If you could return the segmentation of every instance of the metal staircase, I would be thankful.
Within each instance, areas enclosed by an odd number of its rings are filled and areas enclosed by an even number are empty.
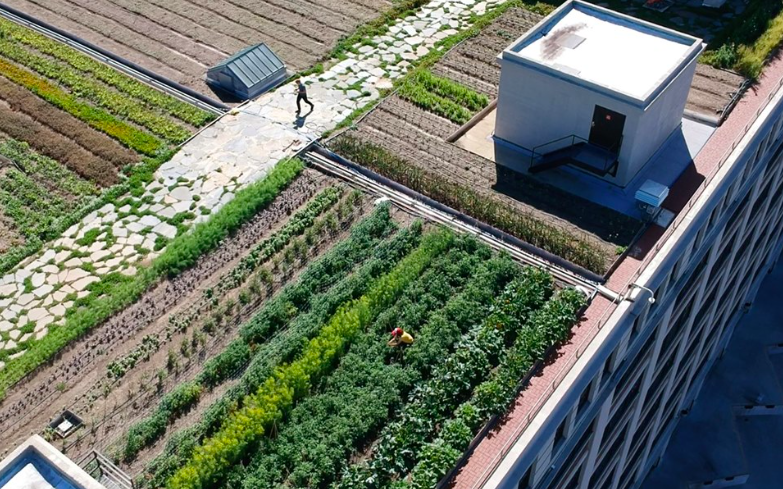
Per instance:
[[[116,466],[113,462],[96,450],[93,450],[81,460],[78,465],[87,472],[90,476],[101,484],[107,489],[134,489],[133,481],[129,476]]]
[[[532,150],[531,161],[528,172],[534,174],[568,165],[574,166],[602,177],[608,175],[615,176],[618,168],[617,151],[603,148],[576,135],[570,135],[538,146]]]

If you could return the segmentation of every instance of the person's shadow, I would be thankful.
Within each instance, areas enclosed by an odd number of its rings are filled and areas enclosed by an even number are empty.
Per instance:
[[[296,118],[294,122],[294,127],[297,129],[301,129],[304,125],[308,116],[313,112],[313,107],[311,107],[307,113],[301,114],[297,112],[297,114]]]

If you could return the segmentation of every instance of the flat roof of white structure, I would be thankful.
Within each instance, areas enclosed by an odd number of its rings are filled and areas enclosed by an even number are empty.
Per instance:
[[[5,489],[107,489],[91,477],[86,472],[38,435],[33,435],[0,462],[0,488]]]
[[[698,56],[702,49],[701,39],[690,36],[578,0],[574,0],[563,5],[503,52],[503,59],[516,58],[566,78],[577,80],[626,96],[638,101],[649,101],[687,65]]]

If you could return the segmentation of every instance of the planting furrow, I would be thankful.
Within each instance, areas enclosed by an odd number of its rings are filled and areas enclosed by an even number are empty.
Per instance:
[[[82,102],[74,95],[66,92],[44,79],[1,58],[0,59],[0,72],[4,77],[29,90],[48,102],[88,124],[94,128],[107,134],[133,150],[148,155],[154,155],[161,147],[161,142],[156,138],[118,119],[102,110]]]
[[[109,20],[100,18],[88,11],[73,4],[63,5],[58,2],[35,0],[9,0],[7,4],[55,25],[64,26],[68,31],[86,39],[91,40],[119,55],[145,61],[145,66],[152,67],[157,73],[176,78],[202,76],[204,67],[191,59],[178,55],[172,55],[172,51],[136,31]]]
[[[89,152],[72,140],[32,119],[28,116],[10,109],[0,102],[0,132],[14,139],[27,142],[39,153],[58,162],[82,177],[102,187],[107,187],[119,181],[117,169],[107,161],[99,158]],[[0,77],[0,91],[4,80]]]
[[[296,487],[326,487],[333,479],[346,456],[370,439],[386,421],[389,413],[402,404],[411,386],[421,381],[431,366],[438,363],[459,335],[440,336],[441,328],[448,324],[458,331],[488,312],[493,297],[519,269],[508,258],[489,258],[490,252],[469,238],[460,238],[453,250],[439,260],[409,288],[395,306],[384,311],[356,343],[341,363],[340,367],[325,380],[318,394],[306,399],[293,410],[289,421],[283,425],[276,437],[264,441],[247,467],[237,466],[227,485],[234,487],[272,488],[280,485]],[[386,345],[387,333],[395,327],[402,327],[416,336],[416,343],[400,356]]]
[[[460,126],[420,108],[409,102],[397,97],[388,97],[375,110],[387,113],[392,116],[401,118],[408,123],[413,125],[425,133],[441,139],[445,139],[456,131]]]
[[[70,202],[79,201],[84,198],[94,196],[99,193],[99,188],[91,182],[85,180],[53,160],[35,152],[25,143],[11,139],[0,142],[0,155],[11,161],[18,170],[49,191],[61,196]]]
[[[162,487],[174,471],[186,463],[200,441],[217,430],[229,414],[242,404],[242,400],[257,390],[264,380],[272,374],[276,366],[292,359],[300,352],[306,341],[316,335],[326,320],[343,304],[360,296],[368,290],[372,282],[395,266],[418,242],[421,234],[421,225],[416,223],[373,248],[369,259],[351,274],[347,275],[353,268],[352,261],[347,268],[333,269],[334,265],[346,263],[341,257],[345,248],[337,247],[312,267],[319,268],[320,264],[327,266],[320,271],[307,269],[300,283],[286,289],[243,329],[265,332],[263,342],[258,344],[238,383],[225,392],[220,399],[207,408],[198,424],[174,433],[163,453],[147,466],[146,475],[139,481],[146,487]],[[312,296],[310,310],[288,321],[285,328],[275,333],[269,320],[277,314],[274,310],[291,302],[282,300],[286,294],[299,295],[303,286],[309,288],[323,280],[330,285],[323,291]],[[224,373],[216,381],[215,373],[205,369],[202,375],[203,381],[215,384],[226,381]],[[211,362],[213,367],[226,366],[234,352],[228,347],[221,355],[225,360]],[[233,365],[244,366],[241,360]],[[305,277],[309,272],[310,278]]]
[[[32,53],[16,44],[0,40],[0,54],[68,88],[73,92],[116,115],[127,119],[174,144],[181,143],[190,136],[190,131],[166,117],[156,114],[153,108],[126,97],[120,93],[112,90],[101,84],[83,76],[74,70],[63,64]]]
[[[98,328],[61,355],[56,364],[46,367],[9,390],[0,410],[0,429],[3,433],[19,424],[19,420],[36,414],[54,399],[64,395],[55,388],[59,382],[69,385],[75,383],[87,373],[109,361],[110,357],[118,347],[173,308],[178,302],[198,288],[207,279],[243,254],[278,222],[283,219],[313,195],[317,182],[306,173],[303,178],[298,178],[267,207],[262,209],[244,226],[238,229],[234,237],[221,243],[213,253],[205,254],[210,249],[204,246],[202,254],[192,254],[188,260],[180,262],[186,271],[169,280],[164,280],[140,295],[126,307],[106,321]],[[4,386],[10,385],[13,378],[7,369],[2,371]],[[193,259],[192,267],[184,267]],[[226,235],[217,234],[214,238],[218,239]],[[69,396],[79,395],[66,391]],[[101,319],[94,318],[96,325]],[[243,221],[236,221],[237,227]]]
[[[139,156],[106,135],[92,129],[85,123],[46,102],[29,91],[3,78],[0,78],[0,99],[4,100],[15,110],[24,113],[49,129],[72,139],[83,148],[95,155],[107,161],[118,168],[138,162]]]
[[[181,38],[183,42],[192,42],[224,56],[228,56],[240,50],[248,44],[248,40],[240,37],[233,33],[222,33],[210,28],[208,24],[204,25],[194,22],[185,15],[143,0],[113,0],[109,2],[102,0],[90,0],[103,9],[106,9],[104,14],[127,25],[134,25],[138,19],[157,25]],[[125,11],[118,16],[116,4],[129,13],[126,22]],[[177,49],[180,49],[181,43],[177,43]]]
[[[336,151],[357,163],[366,166],[415,190],[522,239],[533,245],[553,253],[581,266],[600,273],[607,266],[605,257],[595,238],[583,233],[580,237],[559,226],[551,223],[556,218],[545,219],[525,210],[521,202],[514,205],[502,201],[490,193],[473,190],[472,186],[452,182],[452,178],[444,178],[409,163],[405,153],[400,157],[385,148],[401,143],[399,138],[389,140],[381,145],[364,142],[349,134],[344,134],[330,144]],[[449,161],[445,155],[442,161]]]
[[[339,243],[304,271],[296,283],[287,287],[277,295],[268,300],[262,309],[246,324],[240,328],[240,337],[226,346],[223,351],[209,360],[192,383],[200,389],[212,390],[242,373],[252,359],[265,349],[270,337],[275,338],[282,329],[290,329],[302,316],[308,314],[311,304],[321,304],[322,300],[318,294],[319,290],[341,280],[354,266],[363,262],[394,227],[388,209],[379,209],[373,215],[354,227],[348,239]],[[153,415],[132,428],[121,450],[125,462],[132,460],[141,449],[158,439],[162,435],[167,423],[176,419],[176,413],[164,407],[165,397],[160,407]],[[243,271],[245,267],[241,262],[223,278],[232,277],[236,270]],[[197,396],[191,400],[191,405],[200,401]],[[380,249],[386,249],[388,245],[381,245]],[[218,285],[211,290],[219,290]],[[208,288],[207,293],[214,294]]]

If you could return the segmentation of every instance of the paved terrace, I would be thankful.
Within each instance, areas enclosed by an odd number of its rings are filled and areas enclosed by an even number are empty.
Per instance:
[[[306,78],[309,98],[315,103],[315,110],[300,116],[295,115],[295,88],[292,83],[236,109],[195,136],[168,162],[158,170],[153,181],[140,198],[142,217],[128,214],[132,206],[106,205],[66,231],[62,237],[0,279],[0,349],[12,351],[46,335],[50,327],[65,324],[65,312],[72,307],[75,299],[90,294],[88,286],[110,273],[135,274],[138,266],[149,263],[164,249],[166,241],[176,235],[178,229],[161,220],[189,210],[196,216],[188,225],[202,221],[231,199],[237,190],[264,177],[276,163],[335,126],[354,110],[378,98],[378,90],[392,87],[392,81],[406,73],[411,63],[427,54],[437,41],[468,28],[474,15],[481,15],[506,0],[433,0],[414,15],[397,21],[386,34],[372,39],[372,45],[356,46],[359,54],[349,54],[347,59],[335,62],[325,73]],[[22,350],[10,355],[11,359],[25,354]],[[6,365],[0,360],[0,370]]]
[[[477,446],[452,483],[452,489],[477,489],[483,486],[522,433],[573,366],[617,306],[599,296],[589,306],[569,342],[558,349],[556,358],[547,363],[538,375],[534,376],[517,398],[509,414]],[[745,135],[746,129],[755,119],[759,110],[778,89],[783,78],[783,60],[779,56],[766,67],[757,85],[746,93],[724,123],[715,132],[695,159],[692,171],[686,171],[674,185],[664,206],[678,214],[698,190],[700,184],[717,170],[720,162],[732,149],[732,145]],[[606,286],[617,293],[626,293],[638,274],[650,261],[664,241],[664,229],[653,226],[636,244],[632,254],[624,258],[608,279]]]

